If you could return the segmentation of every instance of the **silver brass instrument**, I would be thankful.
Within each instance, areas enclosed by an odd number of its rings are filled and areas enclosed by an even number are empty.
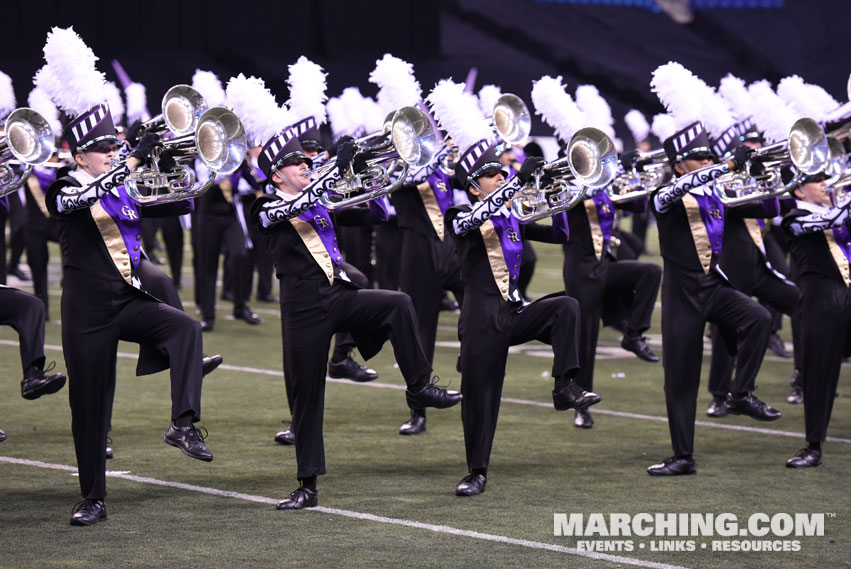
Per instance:
[[[403,185],[411,167],[417,168],[427,165],[434,158],[436,143],[436,134],[427,116],[416,107],[409,106],[401,108],[394,113],[391,121],[385,123],[384,131],[356,140],[355,156],[363,156],[368,166],[364,172],[354,173],[353,161],[332,190],[322,195],[320,202],[331,211],[374,200],[391,193]],[[322,176],[337,166],[334,161],[330,161],[313,172],[314,175]]]
[[[152,132],[164,133],[169,130],[177,137],[189,134],[194,132],[201,116],[208,108],[206,101],[200,92],[188,85],[178,84],[169,89],[164,96],[161,104],[162,112],[158,115],[142,123],[143,130],[141,134]]]
[[[166,140],[152,150],[150,164],[130,173],[125,180],[125,186],[130,197],[139,204],[146,205],[164,203],[198,197],[208,190],[214,181],[217,174],[226,175],[235,172],[245,159],[247,148],[247,137],[240,119],[231,111],[223,107],[213,107],[205,111],[197,121],[193,133]],[[177,167],[165,172],[160,172],[158,163],[162,153],[168,151],[174,159]],[[197,180],[193,165],[196,155],[210,171],[204,181]]]
[[[828,135],[829,159],[825,169],[825,173],[828,178],[827,182],[833,195],[834,205],[841,205],[847,203],[849,199],[847,186],[851,185],[851,169],[848,168],[848,156],[845,152],[843,144],[836,138]]]
[[[586,188],[598,188],[606,186],[613,180],[617,167],[617,154],[612,139],[600,130],[592,127],[586,127],[576,132],[568,143],[566,156],[548,163],[535,172],[533,182],[516,193],[512,201],[512,211],[522,221],[535,221],[570,209],[579,203],[584,197]]]
[[[55,153],[55,134],[47,121],[39,112],[27,107],[22,107],[13,111],[6,119],[4,136],[0,137],[0,198],[17,190],[24,182],[31,172],[33,167],[45,163]],[[12,166],[14,163],[23,164],[23,168],[16,172]]]
[[[724,174],[715,180],[715,193],[725,205],[732,206],[782,195],[794,189],[800,182],[801,176],[816,174],[824,168],[828,161],[828,140],[823,130],[813,119],[801,118],[791,128],[787,140],[755,150],[744,167],[740,171]],[[780,173],[781,168],[790,164],[794,165],[798,172],[797,176],[787,184],[783,184]],[[756,175],[751,174],[751,166],[756,161],[761,162],[765,172]]]
[[[611,185],[605,189],[612,202],[617,203],[630,201],[650,195],[657,188],[662,185],[670,171],[670,166],[664,149],[657,150],[645,153],[640,153],[631,167],[615,177]]]

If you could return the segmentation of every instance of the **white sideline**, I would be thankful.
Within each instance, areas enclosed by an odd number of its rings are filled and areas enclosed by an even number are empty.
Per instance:
[[[697,420],[694,425],[699,426],[727,430],[789,437],[803,439],[805,434],[798,432],[794,432],[771,429]],[[236,366],[222,363],[217,369],[277,377],[283,377],[283,371],[243,366]],[[667,422],[666,417],[595,408],[594,413],[599,414],[634,419]],[[358,383],[343,379],[338,379],[326,377],[327,382],[356,386],[389,389],[404,390],[406,386],[395,384],[390,384],[379,382]],[[502,397],[501,402],[537,407],[552,408],[552,404],[544,402],[514,398]],[[827,436],[825,442],[851,444],[851,439]],[[128,359],[137,359],[137,354],[122,352],[118,352],[118,357]],[[0,339],[0,345],[19,346],[17,341]],[[45,344],[45,349],[61,351],[61,346]]]
[[[430,524],[408,520],[388,517],[353,511],[322,507],[308,509],[310,511],[381,523],[408,527],[457,536],[561,553],[627,565],[658,569],[687,569],[685,567],[596,552],[586,551],[546,543],[460,529],[450,526]],[[212,495],[271,505],[277,504],[278,500],[266,497],[152,478],[116,472],[107,471],[107,476],[144,484],[168,487]],[[19,465],[73,472],[77,472],[75,467],[59,464],[0,456],[0,462]],[[276,515],[288,515],[284,513]]]

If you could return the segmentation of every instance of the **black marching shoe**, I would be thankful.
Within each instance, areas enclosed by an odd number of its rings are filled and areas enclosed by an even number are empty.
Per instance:
[[[187,456],[200,460],[209,462],[213,460],[213,456],[206,446],[203,442],[207,435],[206,429],[199,429],[193,426],[181,427],[177,427],[172,423],[163,437],[163,441],[168,444],[178,448]]]
[[[13,275],[17,278],[22,281],[30,281],[31,279],[29,275],[18,265],[15,266],[7,270],[7,274]]]
[[[575,411],[574,426],[578,428],[589,429],[593,427],[594,422],[587,408],[577,409]]]
[[[206,356],[202,358],[201,369],[202,367],[202,376],[206,376],[213,371],[223,363],[223,359],[221,355],[217,354],[212,356]]]
[[[76,504],[72,510],[72,515],[70,519],[70,524],[77,526],[90,526],[107,519],[107,513],[105,504],[103,500],[87,499]]]
[[[276,509],[281,510],[294,510],[314,507],[318,506],[318,490],[304,487],[299,487],[286,498],[277,504]]]
[[[277,433],[274,438],[275,442],[284,445],[295,445],[295,435],[290,424],[286,429]]]
[[[278,303],[278,298],[271,294],[267,295],[261,296],[259,294],[257,297],[257,301],[267,303]]]
[[[821,454],[820,450],[809,448],[803,448],[793,457],[786,461],[786,466],[790,468],[803,468],[816,467],[822,465]]]
[[[792,376],[790,384],[792,388],[792,393],[787,398],[787,402],[791,404],[803,404],[803,394],[802,383],[799,369],[795,369]]]
[[[32,367],[27,371],[26,376],[21,383],[21,391],[22,397],[28,400],[33,400],[47,394],[51,394],[60,390],[66,383],[66,374],[58,373],[46,376],[44,371],[51,371],[55,365],[54,361],[44,370]]]
[[[573,381],[568,381],[564,386],[559,389],[552,392],[554,407],[558,411],[570,409],[583,409],[593,405],[599,403],[601,399],[600,396],[592,392],[586,392]]]
[[[456,496],[472,496],[480,494],[485,491],[487,480],[486,475],[470,473],[464,477],[456,487],[455,492]]]
[[[707,416],[716,418],[725,417],[728,413],[727,402],[725,398],[715,398],[708,408],[706,412]]]
[[[646,342],[646,337],[638,336],[629,337],[625,335],[622,340],[621,345],[622,348],[635,354],[641,360],[649,362],[658,362],[659,358],[649,347]]]
[[[238,320],[242,320],[247,323],[252,325],[256,325],[262,323],[262,319],[255,313],[254,314],[248,306],[244,306],[243,308],[237,310],[235,309],[233,314],[234,318]]]
[[[769,335],[768,345],[768,349],[772,351],[776,356],[783,358],[788,358],[789,356],[785,348],[784,342],[777,333]]]
[[[735,397],[731,392],[727,398],[727,409],[729,414],[742,415],[746,415],[761,421],[773,421],[779,419],[782,415],[782,413],[759,399],[750,392],[743,397]]]
[[[402,435],[415,435],[426,431],[426,417],[422,410],[411,410],[411,416],[409,420],[402,424],[399,428],[399,433]]]
[[[652,476],[667,476],[690,475],[696,474],[695,462],[693,458],[671,457],[658,464],[653,465],[647,468],[648,474]]]
[[[452,300],[445,294],[441,300],[440,307],[440,311],[454,312],[460,309],[458,303]]]
[[[213,319],[208,319],[210,320],[205,320],[201,322],[201,328],[202,332],[211,332],[214,330],[214,326],[215,320]]]
[[[112,441],[111,437],[107,437],[105,449],[105,455],[106,459],[113,459],[114,457],[114,451],[112,447]]]
[[[331,378],[348,379],[352,381],[362,383],[372,381],[379,378],[379,374],[374,369],[368,368],[360,364],[348,355],[346,358],[338,362],[329,361],[328,373]]]
[[[0,430],[0,442],[5,441],[7,437],[6,433],[1,429]]]
[[[412,392],[410,388],[406,389],[406,398],[409,408],[414,409],[422,409],[428,407],[434,407],[439,409],[448,408],[460,403],[463,397],[459,392],[446,389],[437,385],[438,377],[434,376],[422,389],[417,392]]]

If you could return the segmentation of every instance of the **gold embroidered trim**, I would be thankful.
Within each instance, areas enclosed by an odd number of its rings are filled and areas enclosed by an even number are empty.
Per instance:
[[[498,234],[492,222],[488,220],[479,227],[487,252],[489,262],[495,282],[504,300],[509,301],[509,272],[505,260]]]
[[[308,222],[296,217],[289,220],[298,233],[310,253],[319,266],[325,273],[329,281],[329,284],[333,284],[334,275],[333,264],[326,248],[320,237],[312,225]]]
[[[824,235],[831,254],[844,281],[847,287],[851,282],[851,268],[849,267],[849,263],[844,253],[836,241],[832,230],[828,229],[823,232]]]
[[[45,195],[35,175],[31,175],[27,180],[27,185],[31,195],[35,200],[39,208],[45,217],[49,218],[50,214],[46,206]]]
[[[595,203],[593,199],[589,199],[583,201],[589,223],[595,254],[598,260],[601,260],[603,251],[603,236],[599,221],[596,203]]]
[[[417,189],[424,204],[428,216],[438,237],[442,242],[444,239],[444,219],[429,181],[425,181],[417,185]]]
[[[696,199],[690,194],[686,194],[682,199],[691,230],[692,235],[697,254],[705,274],[710,272],[712,252],[708,235],[700,213],[700,207]]]
[[[132,285],[132,267],[130,263],[130,256],[127,249],[120,230],[116,222],[105,210],[99,201],[89,208],[91,215],[100,233],[114,264],[121,275],[127,283]]]

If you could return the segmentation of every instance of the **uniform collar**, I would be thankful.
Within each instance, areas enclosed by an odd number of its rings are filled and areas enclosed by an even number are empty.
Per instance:
[[[796,207],[809,211],[813,213],[824,213],[828,212],[831,208],[830,207],[817,204],[813,204],[805,201],[796,199]]]

